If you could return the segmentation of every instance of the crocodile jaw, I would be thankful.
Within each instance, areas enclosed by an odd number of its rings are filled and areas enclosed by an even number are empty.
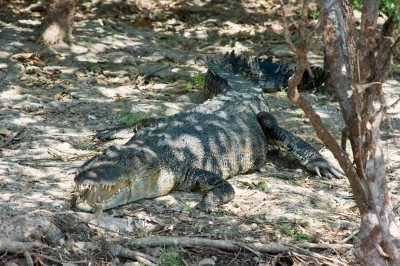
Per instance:
[[[76,207],[80,210],[87,212],[91,212],[95,210],[99,206],[104,210],[108,209],[127,203],[127,199],[130,199],[131,189],[131,182],[126,180],[118,180],[115,184],[110,186],[98,185],[88,185],[88,187],[76,201]]]
[[[98,206],[103,210],[110,209],[124,204],[142,199],[152,197],[158,189],[157,185],[159,177],[160,171],[152,167],[144,167],[129,172],[128,169],[124,169],[121,167],[107,166],[108,169],[113,169],[113,173],[119,172],[119,177],[107,178],[102,170],[104,168],[104,164],[100,167],[94,167],[80,174],[75,178],[75,182],[79,185],[87,186],[88,187],[81,195],[76,202],[77,209],[87,212],[93,212]]]

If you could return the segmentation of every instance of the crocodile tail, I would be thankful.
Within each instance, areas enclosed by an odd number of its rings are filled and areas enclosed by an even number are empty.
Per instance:
[[[218,94],[222,94],[231,88],[227,80],[231,77],[239,74],[246,79],[250,79],[252,81],[257,84],[258,78],[258,74],[260,71],[257,62],[250,58],[244,57],[240,55],[236,55],[233,49],[230,54],[227,52],[222,60],[218,62],[213,58],[207,57],[206,62],[208,67],[208,71],[206,75],[204,90],[206,100],[213,97]]]
[[[283,87],[287,87],[289,77],[294,73],[295,69],[289,68],[289,63],[273,62],[272,56],[262,60],[259,55],[254,58],[235,54],[234,50],[230,53],[227,52],[222,60],[218,61],[210,56],[206,58],[208,69],[206,76],[204,90],[206,100],[212,98],[216,95],[222,94],[231,89],[230,82],[239,75],[257,85],[261,88],[263,92],[273,92],[277,91]],[[304,72],[301,83],[298,85],[298,89],[308,89],[317,87],[323,84],[327,75],[325,71],[320,67],[316,66],[311,66],[312,75],[307,71]]]
[[[325,70],[321,67],[314,65],[310,67],[312,73],[312,77],[309,72],[310,71],[305,71],[302,77],[301,83],[297,86],[299,90],[303,90],[315,88],[321,86],[325,81],[328,76],[328,73],[324,71]]]
[[[258,59],[258,64],[260,69],[259,73],[259,78],[258,83],[264,92],[273,92],[278,90],[283,87],[287,87],[288,78],[295,72],[291,69],[289,69],[289,63],[275,62],[272,61],[272,57],[268,57],[268,58],[264,60]]]
[[[230,56],[229,53],[226,53],[223,59],[219,62],[214,59],[215,58],[209,57],[206,58],[206,63],[208,68],[208,72],[206,73],[204,89],[204,94],[206,99],[212,98],[216,95],[225,93],[230,87],[226,79],[222,74],[221,76],[221,71],[224,71],[224,67],[226,66],[229,61]],[[224,73],[229,75],[232,73]]]

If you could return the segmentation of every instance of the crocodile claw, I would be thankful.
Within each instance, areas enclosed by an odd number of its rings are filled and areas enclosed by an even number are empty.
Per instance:
[[[343,170],[337,167],[321,156],[322,157],[312,159],[312,160],[307,162],[306,164],[310,170],[316,173],[319,177],[324,176],[330,178],[328,179],[337,178],[341,178],[345,177]]]

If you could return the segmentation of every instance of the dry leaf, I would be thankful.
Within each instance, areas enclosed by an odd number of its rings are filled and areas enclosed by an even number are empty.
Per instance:
[[[177,84],[184,84],[189,83],[185,80],[181,79],[177,80],[174,82]]]
[[[141,27],[143,26],[147,26],[150,22],[150,20],[145,18],[139,18],[139,19],[135,21],[134,25],[137,26]]]
[[[53,96],[54,100],[59,100],[63,98],[67,93],[63,91],[59,92]]]
[[[10,136],[11,133],[12,132],[7,129],[5,128],[0,128],[0,135],[5,135],[6,137]]]
[[[25,184],[24,188],[22,189],[21,193],[28,193],[31,189],[32,188],[28,185],[30,184]]]
[[[178,218],[182,221],[189,222],[193,220],[189,217],[185,215],[179,215]]]
[[[175,89],[176,92],[179,93],[185,93],[189,91],[186,87],[183,87]]]
[[[114,97],[114,101],[117,102],[118,102],[122,99],[122,95],[118,93],[116,93]]]
[[[20,140],[26,137],[27,133],[27,130],[25,129],[17,135],[14,139],[14,140],[18,141],[16,140]]]

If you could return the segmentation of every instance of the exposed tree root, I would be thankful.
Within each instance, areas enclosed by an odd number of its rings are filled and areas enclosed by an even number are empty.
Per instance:
[[[110,243],[110,241],[103,241],[99,243],[86,242],[84,245],[85,248],[90,251],[101,251],[111,256],[120,256],[126,258],[127,258],[138,261],[144,264],[145,265],[154,265],[157,261],[156,259],[146,254],[140,252],[134,251],[133,251],[118,244]]]
[[[0,238],[0,252],[3,253],[7,252],[8,253],[18,253],[24,250],[31,250],[35,248],[48,248],[48,246],[40,243],[34,242],[23,242],[13,241],[9,239],[5,238]]]
[[[137,238],[129,240],[126,243],[131,246],[136,247],[145,247],[168,246],[177,245],[185,247],[201,246],[206,247],[212,247],[232,251],[236,251],[245,245],[247,246],[247,248],[255,250],[259,252],[272,253],[277,253],[286,252],[293,250],[297,247],[300,249],[308,248],[319,249],[349,249],[354,246],[350,244],[326,244],[304,243],[299,243],[295,246],[276,243],[273,244],[245,244],[233,241],[225,240],[215,240],[193,237],[148,237],[146,238]],[[112,240],[115,241],[121,241],[119,240]]]

